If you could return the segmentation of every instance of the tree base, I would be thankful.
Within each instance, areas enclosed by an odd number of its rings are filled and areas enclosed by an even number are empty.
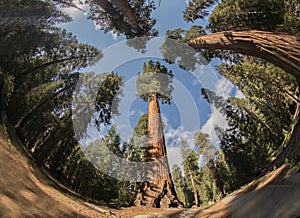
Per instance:
[[[148,181],[143,183],[140,189],[137,194],[136,198],[134,202],[135,206],[141,207],[156,208],[165,208],[180,207],[183,205],[182,204],[178,199],[176,195],[175,190],[172,184],[174,184],[168,180],[170,179],[169,177],[166,179],[157,179],[153,181]]]

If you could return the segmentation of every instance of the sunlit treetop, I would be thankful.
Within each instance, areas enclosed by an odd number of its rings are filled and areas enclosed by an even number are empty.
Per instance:
[[[170,103],[170,102],[172,98],[171,94],[174,88],[171,84],[173,81],[173,76],[172,71],[169,71],[165,66],[160,64],[160,62],[156,61],[158,62],[149,61],[148,63],[144,63],[143,70],[143,72],[138,74],[136,82],[137,88],[137,95],[141,97],[144,101],[148,101],[148,100],[152,94],[155,94],[162,102],[163,103]]]

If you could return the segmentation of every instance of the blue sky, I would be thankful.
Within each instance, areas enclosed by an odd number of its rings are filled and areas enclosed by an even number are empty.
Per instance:
[[[104,57],[94,66],[85,70],[88,71],[93,71],[97,73],[114,71],[123,76],[125,83],[123,89],[123,95],[119,106],[120,116],[114,117],[113,121],[117,126],[117,130],[121,135],[123,140],[129,139],[133,129],[141,115],[147,112],[147,103],[136,96],[135,80],[137,72],[141,72],[143,63],[151,59],[158,60],[174,73],[174,81],[173,85],[175,88],[171,105],[161,105],[161,112],[165,125],[165,136],[168,153],[169,162],[171,166],[175,163],[180,165],[182,162],[179,151],[179,138],[182,137],[186,139],[192,149],[193,147],[193,135],[196,130],[210,134],[211,141],[218,146],[218,140],[214,128],[215,124],[226,129],[226,123],[224,117],[215,109],[213,105],[209,105],[203,98],[199,92],[202,87],[209,88],[225,98],[234,95],[242,97],[243,95],[227,80],[219,75],[215,68],[219,61],[215,61],[206,66],[202,65],[198,65],[195,71],[191,72],[183,70],[176,64],[171,65],[164,62],[158,50],[163,38],[154,39],[147,44],[148,45],[146,54],[139,54],[133,49],[127,46],[123,36],[117,36],[110,33],[105,33],[97,28],[91,20],[87,20],[87,16],[81,11],[74,9],[65,9],[73,17],[73,21],[60,26],[75,34],[80,42],[91,44],[103,51]],[[167,30],[178,28],[187,29],[193,24],[187,23],[183,20],[182,13],[186,5],[186,1],[174,0],[164,0],[151,15],[157,20],[155,28],[159,30],[160,36],[163,37]],[[103,128],[100,133],[95,129],[91,128],[87,134],[92,138],[98,138],[105,133],[107,128]],[[199,25],[204,25],[204,20],[194,24]],[[85,5],[80,7],[88,11]]]

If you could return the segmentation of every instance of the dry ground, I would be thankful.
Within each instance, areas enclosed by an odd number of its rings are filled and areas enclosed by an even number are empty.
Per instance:
[[[0,130],[0,217],[10,218],[25,217],[103,217],[107,216],[85,205],[78,200],[75,200],[71,197],[58,191],[50,181],[48,181],[44,175],[36,170],[32,167],[31,160],[26,158],[17,151],[16,148],[11,146],[4,130],[1,125]]]

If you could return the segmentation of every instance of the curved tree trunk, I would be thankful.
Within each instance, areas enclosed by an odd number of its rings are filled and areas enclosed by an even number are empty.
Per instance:
[[[172,179],[170,173],[164,137],[159,105],[158,102],[157,96],[154,92],[153,94],[151,94],[148,111],[148,133],[149,131],[148,140],[149,146],[146,151],[145,158],[145,164],[144,177],[146,181],[143,184],[134,202],[136,206],[157,207],[163,208],[170,207],[179,206],[180,204],[177,197]]]
[[[223,50],[230,50],[247,55],[259,57],[281,68],[295,77],[300,85],[300,39],[292,35],[284,33],[280,33],[260,31],[253,30],[251,31],[230,31],[220,32],[198,37],[188,42],[188,44],[195,49],[203,49],[214,50],[218,49]],[[285,157],[295,158],[300,157],[300,130],[299,107],[299,102],[298,105],[294,123],[290,137],[283,151],[276,159],[271,166],[279,166],[283,164],[285,160]]]
[[[214,50],[218,49],[223,50],[230,50],[247,55],[259,57],[274,64],[289,73],[295,76],[300,83],[300,39],[292,35],[284,33],[279,33],[260,31],[253,30],[251,31],[230,31],[220,32],[198,37],[194,39],[189,41],[188,44],[195,49],[205,49]]]

